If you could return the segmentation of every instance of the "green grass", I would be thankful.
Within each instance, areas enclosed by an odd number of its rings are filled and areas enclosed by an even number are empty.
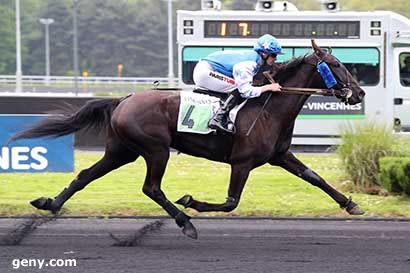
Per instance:
[[[279,168],[266,165],[252,172],[245,187],[239,207],[231,213],[208,213],[204,215],[275,216],[335,216],[339,217],[348,216],[332,199],[319,189]],[[123,215],[134,216],[165,215],[164,211],[156,204],[142,193],[142,185],[145,175],[145,162],[140,158],[135,162],[118,169],[95,181],[78,193],[64,205],[64,215]],[[223,202],[226,197],[230,169],[228,165],[209,161],[184,155],[172,154],[168,166],[162,185],[163,190],[172,202],[188,193],[193,195],[196,199],[209,202]],[[13,215],[26,215],[40,212],[30,206],[29,201],[41,196],[53,197],[69,184],[80,170],[89,167],[103,155],[99,152],[86,152],[76,151],[76,173],[12,174],[0,174],[0,215],[6,216]],[[403,196],[391,196],[385,197],[353,193],[353,200],[361,205],[367,212],[366,216],[401,216],[410,217],[410,198]],[[334,186],[339,189],[343,188],[343,180],[344,174],[336,154],[301,154],[297,157],[313,169]],[[188,210],[188,214],[195,215],[200,214],[192,210]]]

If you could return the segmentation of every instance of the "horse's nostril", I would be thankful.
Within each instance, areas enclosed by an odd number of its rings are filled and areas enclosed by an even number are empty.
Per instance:
[[[361,100],[365,95],[365,92],[364,91],[360,91],[359,96]]]

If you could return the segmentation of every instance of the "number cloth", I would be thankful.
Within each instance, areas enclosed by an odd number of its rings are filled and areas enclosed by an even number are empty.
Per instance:
[[[219,98],[214,97],[207,95],[190,92],[180,92],[180,105],[179,109],[178,118],[177,128],[178,132],[186,132],[202,134],[207,134],[216,130],[208,129],[208,123],[218,108],[220,107]]]

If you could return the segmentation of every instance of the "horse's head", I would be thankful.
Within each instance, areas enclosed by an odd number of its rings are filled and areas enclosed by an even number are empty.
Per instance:
[[[365,94],[364,90],[360,86],[347,69],[339,60],[330,54],[323,50],[317,45],[313,39],[311,41],[314,54],[317,58],[317,64],[316,62],[317,69],[321,76],[327,88],[332,88],[336,90],[336,97],[349,104],[353,105],[361,102]]]

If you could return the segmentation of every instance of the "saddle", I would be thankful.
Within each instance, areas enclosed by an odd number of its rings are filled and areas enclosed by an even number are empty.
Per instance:
[[[225,93],[217,92],[212,90],[196,88],[196,89],[193,90],[194,93],[209,95],[210,96],[219,98],[220,100],[224,101],[228,98],[229,94],[230,93]]]

